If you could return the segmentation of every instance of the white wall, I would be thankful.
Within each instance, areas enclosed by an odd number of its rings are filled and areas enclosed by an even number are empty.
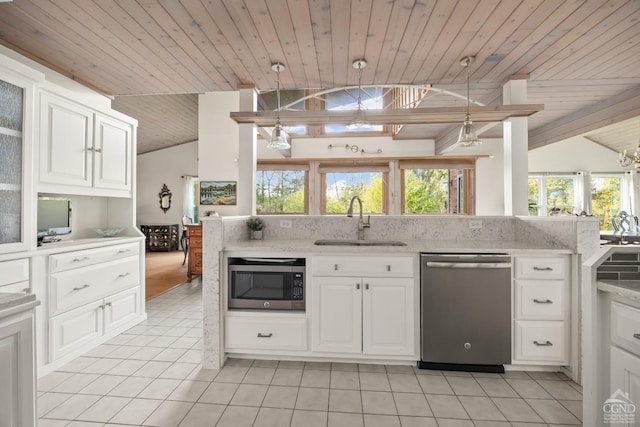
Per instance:
[[[180,224],[183,215],[184,181],[181,176],[185,175],[198,176],[198,141],[138,155],[137,160],[137,224]],[[172,200],[170,209],[165,214],[160,208],[158,194],[162,188],[165,183],[172,193]]]
[[[239,125],[228,116],[231,111],[239,111],[240,97],[239,92],[213,92],[199,95],[198,124],[199,143],[198,152],[198,173],[200,181],[239,181],[239,173],[238,159],[239,155]],[[238,206],[201,205],[199,210],[202,214],[206,210],[215,210],[222,216],[238,215]],[[252,188],[242,188],[239,182],[237,192],[256,191]]]
[[[347,157],[366,158],[403,156],[435,156],[435,147],[434,140],[427,139],[423,140],[392,140],[390,136],[378,137],[358,137],[294,138],[292,142],[291,158],[343,158]],[[266,148],[266,140],[260,139],[257,144],[258,159],[283,158],[277,150]],[[356,145],[365,151],[365,155],[351,152],[345,148],[345,144]],[[379,149],[383,150],[380,154],[375,153]],[[329,145],[333,146],[330,150]]]
[[[618,163],[618,153],[603,146],[595,143],[581,136],[577,136],[563,141],[552,144],[529,151],[529,173],[590,171],[591,172],[623,172],[624,170]],[[632,166],[626,169],[632,169]]]

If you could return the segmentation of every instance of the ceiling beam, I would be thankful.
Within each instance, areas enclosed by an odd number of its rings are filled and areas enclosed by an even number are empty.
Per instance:
[[[230,117],[239,124],[246,124],[253,123],[259,126],[274,126],[279,116],[280,123],[285,126],[301,125],[348,124],[353,120],[353,111],[332,111],[322,110],[314,111],[308,110],[306,111],[286,111],[240,112],[231,112]],[[442,108],[389,109],[381,110],[366,110],[367,120],[373,125],[398,124],[433,124],[462,123],[466,113],[466,107],[448,107]],[[544,109],[544,104],[523,104],[521,105],[477,106],[470,107],[471,116],[474,122],[499,122],[510,117],[522,117],[529,116]]]
[[[529,138],[529,150],[537,148],[588,132],[635,117],[640,116],[640,87],[630,91],[626,91],[606,100],[582,109],[574,113],[530,131]]]

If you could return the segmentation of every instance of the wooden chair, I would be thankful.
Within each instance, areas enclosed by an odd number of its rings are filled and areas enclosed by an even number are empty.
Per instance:
[[[180,244],[182,248],[184,253],[184,257],[182,265],[184,265],[185,264],[188,252],[187,224],[188,225],[189,225],[193,224],[193,220],[189,217],[187,216],[183,216],[182,219],[182,234],[180,240]]]

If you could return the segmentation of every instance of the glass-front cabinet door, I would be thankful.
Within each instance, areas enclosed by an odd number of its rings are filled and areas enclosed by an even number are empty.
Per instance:
[[[0,245],[21,243],[23,239],[22,231],[23,191],[23,119],[24,89],[0,79]]]
[[[29,249],[31,243],[31,237],[36,235],[32,232],[33,220],[30,214],[35,198],[32,187],[31,148],[33,144],[32,134],[33,112],[34,82],[28,80],[23,72],[10,69],[4,69],[0,65],[0,253],[14,252]],[[8,61],[9,66],[13,61]]]

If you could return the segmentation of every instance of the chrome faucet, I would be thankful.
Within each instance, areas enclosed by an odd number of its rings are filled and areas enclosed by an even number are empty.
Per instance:
[[[358,240],[364,240],[364,229],[370,227],[370,215],[367,216],[367,220],[366,223],[363,219],[363,207],[362,202],[358,195],[352,197],[347,213],[347,217],[353,217],[353,209],[354,201],[357,200],[359,207],[358,234]]]

